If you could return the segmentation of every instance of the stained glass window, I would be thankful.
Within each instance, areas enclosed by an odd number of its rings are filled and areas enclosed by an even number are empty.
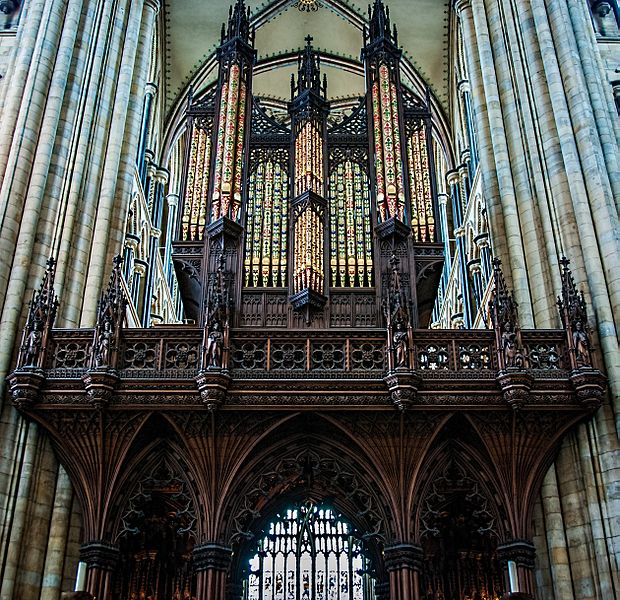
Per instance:
[[[374,285],[372,275],[373,270],[372,247],[370,224],[370,208],[369,185],[367,174],[359,163],[348,160],[332,165],[329,182],[330,222],[330,253],[331,287],[366,287]]]
[[[288,222],[288,152],[284,150],[277,150],[264,157],[259,161],[254,160],[261,151],[253,149],[250,162],[255,163],[249,178],[245,252],[244,259],[244,286],[249,287],[285,287],[287,283],[287,244]]]
[[[333,509],[308,503],[284,510],[268,525],[258,543],[255,554],[249,561],[244,600],[370,600],[374,599],[373,582],[368,572],[368,562],[362,553],[361,544],[350,524]]]

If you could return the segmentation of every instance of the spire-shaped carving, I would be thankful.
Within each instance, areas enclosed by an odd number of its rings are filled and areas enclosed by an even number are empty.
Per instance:
[[[396,26],[391,26],[389,9],[383,4],[382,0],[375,0],[374,6],[368,6],[369,24],[369,29],[365,34],[367,44],[372,44],[378,41],[386,41],[397,47],[397,33]]]
[[[122,329],[124,324],[127,301],[122,282],[122,257],[119,255],[114,258],[114,265],[107,288],[103,291],[98,306],[97,317],[91,357],[91,368],[98,369],[116,368],[117,364]]]
[[[245,6],[245,0],[237,0],[235,4],[229,8],[229,15],[227,25],[222,24],[221,43],[223,45],[237,38],[247,44],[254,43],[251,39],[250,14],[250,8]]]
[[[23,332],[18,361],[18,368],[24,367],[43,368],[44,355],[50,330],[53,326],[58,305],[58,300],[54,290],[54,282],[56,261],[50,257],[46,264],[46,269],[40,288],[34,291],[29,307],[28,315]]]
[[[393,254],[389,260],[390,270],[387,275],[387,287],[386,294],[383,300],[383,308],[388,334],[388,342],[389,350],[388,354],[389,370],[396,368],[409,367],[409,340],[411,325],[410,312],[408,308],[408,299],[401,278],[399,267],[399,259]]]
[[[562,286],[561,296],[558,296],[557,302],[563,326],[566,331],[568,344],[570,351],[571,366],[574,368],[591,367],[591,344],[587,319],[587,307],[583,292],[577,290],[570,268],[570,260],[563,256],[560,261]]]
[[[496,336],[498,355],[498,360],[500,371],[509,368],[523,369],[525,365],[525,360],[521,337],[521,333],[518,320],[518,309],[512,292],[507,287],[501,268],[501,261],[495,257],[493,261],[494,271],[494,290],[491,302],[491,314]]]
[[[224,349],[227,344],[229,332],[229,325],[231,309],[231,296],[230,292],[231,284],[231,274],[225,272],[224,258],[222,254],[220,258],[220,263],[216,272],[211,274],[208,284],[203,350],[202,369],[227,368],[227,360],[224,354]]]
[[[326,76],[323,77],[323,81],[321,83],[320,64],[320,56],[314,49],[312,45],[313,37],[309,35],[305,37],[306,45],[299,57],[298,62],[298,71],[297,82],[292,75],[291,86],[291,93],[293,98],[307,90],[310,90],[325,100],[327,96],[327,83]]]

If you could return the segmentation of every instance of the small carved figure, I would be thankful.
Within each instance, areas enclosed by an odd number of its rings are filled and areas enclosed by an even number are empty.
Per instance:
[[[573,345],[577,366],[581,367],[590,365],[590,343],[588,335],[581,321],[577,320],[575,323],[573,334]]]
[[[507,321],[504,325],[501,340],[502,355],[504,360],[504,367],[509,368],[518,368],[520,369],[524,367],[524,358],[523,353],[518,344],[518,338],[517,333],[513,324]]]
[[[396,367],[406,367],[408,362],[408,347],[407,332],[402,321],[398,320],[396,324],[396,330],[393,336],[393,340],[396,357]]]
[[[504,365],[507,367],[514,367],[518,365],[516,363],[518,354],[517,337],[510,322],[506,322],[504,325],[504,331],[502,335],[502,349],[504,360]]]
[[[24,364],[27,366],[36,366],[38,357],[41,350],[42,340],[41,324],[36,320],[33,328],[28,335],[26,340],[24,358],[25,356]]]
[[[207,366],[211,368],[221,368],[222,358],[223,334],[221,330],[221,326],[218,320],[215,320],[209,331],[207,342],[206,355],[207,353]]]
[[[105,366],[109,364],[109,358],[112,334],[112,327],[109,319],[105,319],[103,328],[98,337],[97,342],[97,347],[95,359],[96,367]]]

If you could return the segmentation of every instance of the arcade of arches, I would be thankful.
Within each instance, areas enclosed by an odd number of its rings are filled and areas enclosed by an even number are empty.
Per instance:
[[[0,248],[6,257],[0,264],[0,371],[4,377],[0,426],[0,600],[79,598],[121,600],[604,600],[620,595],[617,414],[620,377],[617,325],[620,301],[617,80],[619,17],[616,3],[595,1],[373,0],[367,11],[342,0],[178,0],[24,0],[0,3],[0,72]]]

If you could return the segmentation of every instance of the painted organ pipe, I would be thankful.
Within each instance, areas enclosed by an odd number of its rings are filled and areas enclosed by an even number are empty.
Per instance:
[[[311,44],[312,39],[309,35],[306,39],[307,44],[300,59],[297,83],[293,77],[292,88],[293,98],[290,107],[292,122],[294,158],[293,183],[295,198],[292,203],[293,227],[293,265],[292,300],[295,307],[311,304],[309,294],[314,294],[315,301],[325,295],[325,220],[327,211],[325,197],[325,146],[326,118],[329,106],[326,100],[326,80],[321,83],[319,58]]]

